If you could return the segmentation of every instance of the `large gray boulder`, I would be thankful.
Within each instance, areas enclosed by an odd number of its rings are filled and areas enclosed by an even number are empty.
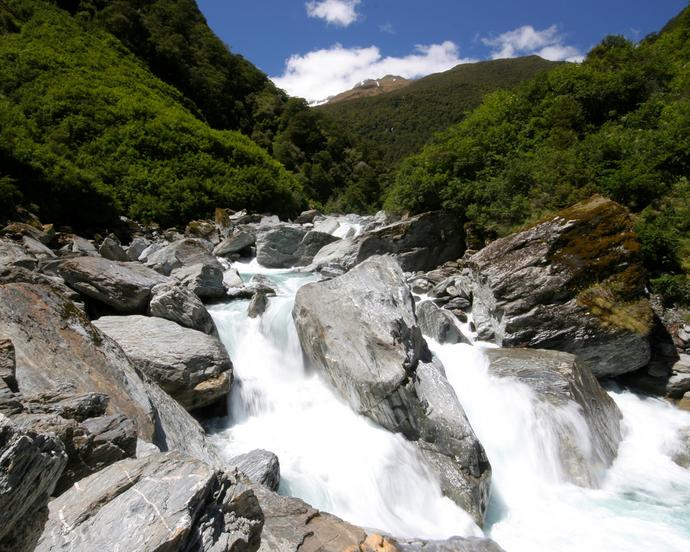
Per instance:
[[[542,416],[554,427],[559,444],[560,461],[565,478],[569,481],[582,486],[596,487],[601,483],[604,475],[615,459],[621,438],[620,424],[622,415],[615,403],[602,388],[587,366],[572,354],[554,351],[526,349],[487,349],[490,375],[502,378],[512,378],[528,386],[535,394]],[[572,415],[567,410],[574,405],[585,422],[589,436],[578,434],[578,424],[573,425]],[[591,448],[583,447],[580,441],[583,437],[591,443]]]
[[[214,333],[215,327],[214,322],[198,296],[186,288],[172,282],[157,284],[151,290],[151,296],[149,306],[149,315],[173,321],[182,326],[210,334]]]
[[[44,510],[67,462],[67,458],[63,445],[57,437],[30,430],[22,430],[15,425],[4,415],[0,413],[0,543],[14,550],[31,550],[30,538],[40,527],[40,523],[44,517]]]
[[[59,287],[47,277],[17,269],[0,273],[0,334],[12,340],[15,351],[17,383],[21,392],[26,395],[53,391],[70,385],[75,393],[101,392],[111,397],[107,414],[122,413],[133,420],[141,439],[152,439],[154,425],[152,408],[142,381],[121,348],[91,323],[84,313],[59,291]]]
[[[189,266],[197,264],[214,264],[218,262],[212,254],[213,245],[206,240],[193,238],[185,238],[169,244],[153,252],[146,257],[146,264],[158,272],[167,276],[175,269],[184,266]]]
[[[297,293],[293,315],[303,350],[310,361],[357,412],[370,418],[390,431],[399,432],[417,444],[428,464],[440,477],[444,492],[470,514],[481,526],[486,511],[490,477],[490,467],[483,448],[476,437],[438,360],[433,358],[416,323],[413,300],[399,265],[390,257],[374,257],[362,263],[343,276],[330,280],[304,285]]]
[[[253,482],[265,486],[273,491],[277,491],[280,483],[280,466],[278,457],[274,453],[264,450],[258,449],[232,458],[228,463],[229,467],[234,468],[244,473]]]
[[[256,237],[254,233],[246,231],[238,231],[226,238],[213,249],[213,254],[219,257],[226,257],[247,252],[255,243]]]
[[[301,226],[296,225],[280,224],[259,232],[256,239],[257,261],[263,266],[271,268],[288,268],[294,266],[305,266],[310,263],[321,248],[339,239],[329,234],[310,230]]]
[[[253,552],[258,549],[263,521],[261,509],[251,488],[231,475],[214,469],[198,461],[176,453],[150,455],[144,458],[121,461],[82,481],[49,504],[49,517],[35,550],[39,552],[77,550],[112,550],[115,542],[118,549],[131,552],[168,551],[193,552],[231,550],[239,552]]]
[[[149,302],[151,290],[154,286],[167,280],[156,272],[136,263],[131,264],[113,261],[100,257],[79,257],[63,261],[58,268],[58,273],[72,289],[91,299],[109,306],[119,312],[128,313],[145,312]]]
[[[19,267],[31,270],[36,268],[38,261],[36,257],[27,253],[22,247],[10,240],[6,239],[0,239],[0,267]]]
[[[102,257],[110,260],[122,262],[126,262],[131,260],[116,238],[108,236],[104,239],[99,247],[99,252]]]
[[[597,197],[564,210],[548,220],[529,229],[495,241],[468,259],[464,285],[473,298],[471,311],[481,340],[492,340],[505,347],[526,347],[558,350],[577,354],[581,360],[597,377],[614,376],[633,371],[647,364],[650,358],[649,334],[653,325],[653,315],[645,289],[646,280],[638,243],[630,216],[625,208],[607,199]]]
[[[151,378],[188,410],[211,405],[225,398],[230,388],[232,380],[232,364],[221,342],[215,337],[179,325],[174,322],[160,318],[134,315],[130,316],[106,316],[94,321],[94,325],[119,344],[136,367]]]
[[[417,322],[423,334],[442,344],[447,343],[455,344],[458,343],[469,343],[469,341],[463,334],[459,326],[459,321],[452,313],[437,306],[431,301],[423,301],[416,307]]]
[[[455,215],[438,211],[421,214],[362,234],[353,238],[347,238],[323,247],[314,258],[311,268],[321,270],[326,269],[344,271],[350,270],[353,266],[374,255],[390,254],[395,256],[404,271],[429,270],[447,261],[461,257],[465,250],[463,229],[460,219]]]
[[[171,277],[200,298],[208,301],[221,299],[226,296],[227,291],[224,285],[224,271],[222,266],[215,259],[213,263],[200,263],[181,267],[176,269],[171,272]]]

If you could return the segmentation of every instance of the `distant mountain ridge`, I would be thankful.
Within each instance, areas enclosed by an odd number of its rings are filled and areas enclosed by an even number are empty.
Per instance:
[[[374,79],[367,79],[360,82],[351,89],[331,97],[325,102],[330,104],[359,98],[376,96],[406,87],[414,81],[402,77],[389,74],[382,78]]]

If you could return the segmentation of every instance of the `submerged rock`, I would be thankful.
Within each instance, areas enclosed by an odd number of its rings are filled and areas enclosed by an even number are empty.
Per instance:
[[[549,220],[529,229],[495,241],[468,259],[465,285],[473,295],[472,313],[481,340],[492,340],[507,347],[526,347],[558,350],[577,354],[581,360],[597,377],[614,376],[635,370],[647,364],[650,358],[649,334],[653,325],[653,315],[645,289],[645,272],[630,215],[624,207],[601,197],[596,197],[560,212]]]
[[[298,334],[305,354],[350,405],[358,412],[372,419],[390,431],[402,433],[407,439],[416,442],[427,462],[440,477],[444,492],[459,504],[481,525],[487,508],[490,473],[490,467],[482,446],[476,437],[439,362],[431,354],[416,323],[413,300],[398,264],[390,257],[374,257],[362,263],[346,274],[335,279],[304,285],[297,293],[293,314]]]
[[[229,391],[232,380],[232,364],[223,346],[217,338],[179,325],[174,322],[160,318],[133,315],[128,316],[103,317],[93,322],[96,326],[120,345],[137,368],[150,377],[182,405],[189,410],[211,405],[224,398]]]

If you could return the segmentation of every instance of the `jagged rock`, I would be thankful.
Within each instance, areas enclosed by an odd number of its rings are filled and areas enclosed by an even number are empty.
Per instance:
[[[11,546],[13,542],[23,539],[23,534],[30,533],[36,530],[34,522],[42,519],[41,511],[45,508],[68,459],[62,444],[55,436],[20,429],[0,413],[0,541],[5,546]],[[23,546],[17,550],[31,550],[29,546]]]
[[[227,257],[236,254],[241,254],[247,252],[249,248],[255,244],[256,238],[254,234],[244,231],[238,231],[224,240],[213,249],[213,254],[219,257]]]
[[[214,259],[213,263],[202,263],[181,267],[172,271],[171,277],[179,282],[183,286],[203,300],[214,300],[221,299],[226,296],[226,289],[224,285],[224,272],[222,266]]]
[[[314,218],[321,215],[320,211],[313,209],[304,211],[293,221],[297,224],[306,224],[314,222]]]
[[[409,540],[395,539],[393,541],[398,552],[505,552],[495,541],[490,539],[473,537],[466,538],[458,537],[453,537],[444,541]]]
[[[277,491],[280,483],[280,470],[279,459],[274,453],[264,450],[258,449],[232,458],[228,463],[230,467],[235,468],[244,473],[253,482],[265,486],[273,491]]]
[[[16,238],[29,237],[45,245],[49,244],[55,235],[54,229],[51,225],[47,225],[40,229],[29,224],[18,222],[12,222],[2,229],[1,233],[4,235],[12,236]]]
[[[173,270],[185,266],[189,266],[197,264],[209,264],[213,265],[218,263],[217,259],[211,254],[213,246],[210,242],[200,239],[186,238],[174,242],[148,255],[145,262],[150,267],[164,275],[169,276]]]
[[[323,247],[314,258],[311,268],[318,269],[338,267],[343,270],[348,270],[369,257],[376,255],[391,254],[395,256],[404,271],[429,270],[448,260],[460,258],[464,251],[464,236],[461,223],[457,216],[447,213],[437,211],[426,213],[364,233],[354,238],[349,238]]]
[[[211,466],[221,466],[223,462],[217,449],[207,437],[206,433],[197,420],[188,413],[180,404],[164,391],[154,382],[145,377],[144,382],[149,397],[154,408],[156,419],[156,432],[153,440],[159,451],[178,451]]]
[[[338,238],[330,234],[309,230],[301,226],[283,224],[258,233],[256,240],[257,260],[262,266],[273,268],[288,268],[294,266],[305,266],[312,262],[313,258],[323,246],[338,240]]]
[[[151,297],[149,305],[149,313],[153,316],[173,321],[182,326],[210,334],[214,332],[215,326],[212,318],[197,295],[187,289],[171,282],[156,285],[151,290]]]
[[[15,392],[18,391],[16,377],[16,371],[15,350],[11,340],[0,336],[0,377],[8,388]]]
[[[390,431],[399,432],[416,443],[430,466],[440,476],[444,492],[459,504],[481,525],[487,508],[490,473],[490,467],[482,446],[477,439],[440,364],[431,354],[416,323],[413,300],[398,264],[390,257],[374,257],[362,263],[346,274],[334,279],[305,285],[297,292],[293,315],[304,353],[340,394],[357,412],[370,418]]]
[[[29,270],[35,270],[38,260],[34,256],[27,254],[24,248],[9,240],[4,239],[0,239],[0,267],[18,267],[25,268]]]
[[[254,552],[259,545],[263,519],[261,509],[251,488],[229,474],[217,471],[200,462],[177,453],[168,453],[121,461],[87,478],[48,504],[50,513],[43,533],[36,547],[36,552],[66,550],[111,550],[115,542],[120,549],[132,552],[145,552],[155,550],[173,550],[182,552],[228,550],[240,552]]]
[[[252,298],[248,307],[248,316],[251,318],[255,318],[261,316],[265,311],[267,307],[268,303],[268,293],[263,290],[258,290]]]
[[[491,340],[508,347],[516,346],[557,350],[575,353],[597,377],[614,376],[633,371],[647,364],[650,358],[649,334],[653,325],[653,315],[645,290],[645,275],[638,242],[634,233],[630,216],[625,208],[607,199],[596,197],[560,212],[549,220],[529,229],[495,241],[468,259],[465,289],[470,288],[473,296],[472,313],[481,340]]]
[[[425,301],[416,306],[417,322],[423,334],[430,337],[440,343],[469,343],[469,340],[463,335],[453,314],[446,310],[441,309],[430,301]]]
[[[71,385],[65,385],[64,387],[36,394],[23,396],[22,399],[25,410],[32,414],[53,414],[66,419],[70,419],[81,422],[89,418],[102,416],[106,413],[109,400],[108,394],[100,393],[74,393]]]
[[[622,415],[615,403],[601,387],[587,366],[572,354],[555,351],[524,349],[488,349],[489,371],[493,376],[513,378],[530,387],[545,410],[544,416],[558,425],[559,452],[564,474],[570,482],[585,486],[597,486],[616,457],[621,437],[620,423]],[[561,411],[572,403],[576,404],[586,423],[592,445],[591,450],[582,450],[578,444],[577,429],[568,423],[559,423]]]
[[[100,245],[99,250],[100,255],[105,258],[114,261],[125,262],[137,259],[130,259],[125,250],[121,247],[120,243],[111,237],[106,237]]]
[[[149,302],[151,290],[155,285],[168,280],[159,274],[136,263],[124,263],[113,261],[100,257],[79,257],[63,261],[58,268],[58,273],[71,288],[87,297],[109,306],[119,312],[128,313],[145,312]]]
[[[69,239],[66,251],[70,253],[74,253],[80,255],[98,257],[100,256],[96,248],[91,241],[88,240],[79,236],[73,235]]]
[[[135,422],[139,436],[149,440],[153,434],[153,412],[141,380],[120,347],[91,324],[85,314],[55,288],[46,282],[46,277],[15,269],[15,273],[0,275],[0,334],[12,339],[16,354],[16,377],[19,389],[25,395],[43,393],[63,388],[65,384],[71,385],[76,393],[102,392],[110,397],[109,414],[123,413]],[[36,283],[20,281],[21,277]]]
[[[22,243],[25,250],[29,256],[34,257],[39,260],[44,259],[53,259],[58,257],[51,249],[41,242],[29,236],[24,236],[22,239]]]
[[[365,541],[367,536],[365,531],[324,512],[320,512],[299,499],[281,496],[258,484],[254,484],[252,488],[260,504],[265,517],[259,552],[342,552],[351,546],[356,546]]]
[[[125,250],[125,252],[129,261],[138,261],[143,252],[151,245],[151,241],[143,237],[134,237],[129,246]]]
[[[220,241],[220,236],[218,228],[214,222],[205,220],[198,220],[189,222],[185,229],[185,237],[200,238],[208,241],[215,245],[217,245]]]
[[[143,263],[147,263],[149,256],[150,256],[166,247],[167,243],[160,241],[151,243],[142,250],[137,260]]]
[[[151,378],[188,410],[210,405],[225,397],[229,391],[232,380],[232,364],[223,346],[217,338],[179,325],[174,322],[160,318],[134,315],[130,316],[105,316],[93,322],[96,326],[120,345],[136,367]]]

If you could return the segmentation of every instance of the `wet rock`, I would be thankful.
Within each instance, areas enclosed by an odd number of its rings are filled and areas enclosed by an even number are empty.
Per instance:
[[[193,292],[172,282],[158,284],[151,289],[151,297],[149,305],[149,313],[153,316],[166,319],[175,322],[181,326],[200,331],[207,334],[211,334],[216,330],[213,320],[201,301]]]
[[[529,229],[495,241],[468,259],[467,285],[473,292],[472,314],[481,340],[493,340],[507,347],[527,347],[558,350],[577,354],[597,377],[614,376],[633,371],[647,364],[650,358],[649,334],[653,325],[653,315],[645,289],[645,272],[630,215],[624,207],[599,196],[562,211],[549,220]]]
[[[224,272],[222,266],[214,258],[214,262],[202,263],[181,267],[172,271],[171,277],[177,281],[202,300],[208,301],[221,299],[226,296],[226,289],[224,285]]]
[[[16,371],[15,350],[11,340],[7,338],[0,337],[0,379],[2,379],[7,387],[14,392],[18,391],[16,376]]]
[[[268,293],[263,290],[259,290],[253,296],[248,307],[248,317],[253,318],[260,317],[265,311],[268,305]]]
[[[255,495],[249,487],[229,474],[217,471],[200,462],[176,453],[167,453],[119,462],[87,478],[51,502],[49,506],[50,515],[35,551],[75,550],[110,550],[114,542],[123,550],[138,552],[157,550],[194,551],[231,550],[239,552],[254,552],[259,546],[263,517]]]
[[[469,341],[462,333],[459,327],[457,319],[451,312],[441,309],[430,301],[424,301],[416,307],[417,322],[423,334],[442,344],[445,343],[469,343]]]
[[[273,491],[277,491],[280,483],[280,467],[278,458],[274,453],[264,450],[258,449],[232,458],[228,463],[229,466],[243,472],[253,482],[265,486]]]
[[[106,237],[101,244],[99,248],[99,254],[105,258],[114,261],[125,262],[137,259],[130,259],[125,250],[123,249],[118,241],[112,237]]]
[[[304,285],[297,293],[293,314],[299,338],[306,356],[353,408],[393,432],[399,432],[417,444],[428,463],[441,479],[444,491],[482,525],[488,499],[490,468],[483,449],[476,437],[444,373],[442,365],[431,354],[416,323],[413,300],[400,268],[391,257],[374,257],[362,263],[346,274],[335,279]]]
[[[160,318],[133,315],[127,316],[103,317],[93,322],[97,327],[120,345],[136,367],[151,378],[188,410],[211,405],[225,397],[229,391],[232,380],[232,364],[223,346],[217,338],[179,325],[174,322]]]
[[[238,271],[234,268],[230,268],[224,272],[223,277],[223,282],[227,288],[239,288],[243,286],[243,281]]]
[[[156,285],[167,280],[161,275],[136,263],[129,264],[113,261],[99,257],[79,257],[63,261],[58,268],[58,273],[72,289],[96,301],[104,304],[120,312],[126,313],[145,312],[149,302],[151,289]]]
[[[263,266],[274,268],[288,268],[294,266],[305,266],[312,262],[313,258],[323,246],[338,240],[339,239],[329,234],[309,230],[301,226],[282,224],[260,232],[256,237],[257,261]]]
[[[254,234],[246,231],[238,231],[224,240],[213,249],[213,254],[219,257],[226,257],[237,254],[246,254],[248,251],[255,243],[256,238]]]
[[[561,465],[568,480],[579,485],[595,487],[600,484],[606,471],[616,457],[621,437],[620,423],[622,415],[615,403],[601,387],[587,366],[574,355],[555,351],[523,349],[488,349],[489,371],[493,376],[513,378],[528,386],[535,394],[543,409],[542,415],[557,427]],[[580,435],[579,429],[570,423],[571,417],[566,411],[574,405],[584,419],[589,435]],[[591,440],[591,450],[582,447],[578,439]]]
[[[211,253],[214,246],[206,240],[191,238],[184,238],[176,241],[167,245],[148,255],[145,262],[150,267],[162,274],[169,276],[173,270],[185,266],[189,266],[199,264],[208,264],[213,265],[219,262]]]

